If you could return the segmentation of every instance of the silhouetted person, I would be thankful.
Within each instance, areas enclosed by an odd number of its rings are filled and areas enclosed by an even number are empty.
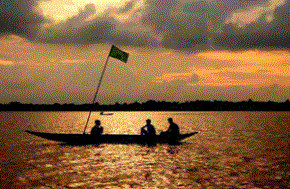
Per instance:
[[[95,120],[95,124],[91,131],[91,135],[98,136],[102,135],[103,131],[103,126],[102,128],[100,120]]]
[[[179,126],[175,123],[174,123],[172,118],[168,118],[169,126],[168,130],[164,132],[161,132],[161,134],[159,134],[164,136],[165,135],[169,137],[169,139],[175,138],[178,137],[179,133],[180,134]]]
[[[156,131],[154,127],[151,123],[151,120],[149,119],[146,120],[146,125],[141,128],[141,135],[150,136],[155,137],[156,135]]]

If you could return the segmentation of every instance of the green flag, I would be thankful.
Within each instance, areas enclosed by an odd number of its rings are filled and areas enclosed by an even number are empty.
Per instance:
[[[112,46],[109,56],[120,60],[126,63],[128,59],[129,55],[129,53],[127,53],[121,50],[113,45]]]

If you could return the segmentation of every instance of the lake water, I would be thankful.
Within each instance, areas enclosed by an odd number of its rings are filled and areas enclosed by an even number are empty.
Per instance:
[[[145,125],[145,120],[150,118],[158,133],[168,127],[167,118],[171,116],[180,127],[182,133],[196,131],[200,133],[187,139],[180,145],[173,145],[162,144],[152,147],[137,145],[109,144],[78,146],[63,145],[33,136],[23,131],[27,129],[36,131],[68,133],[82,133],[89,112],[0,112],[0,154],[0,188],[257,188],[290,188],[290,112],[114,112],[114,116],[102,116],[97,112],[93,112],[90,120],[88,132],[96,119],[100,119],[104,128],[104,133],[131,134],[138,134],[141,126]]]

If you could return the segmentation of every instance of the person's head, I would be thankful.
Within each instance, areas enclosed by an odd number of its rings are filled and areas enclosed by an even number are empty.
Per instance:
[[[173,119],[172,118],[168,118],[168,122],[171,123],[173,123]]]
[[[100,120],[95,120],[95,124],[99,126],[101,124]]]
[[[146,121],[147,124],[150,124],[151,122],[150,118],[149,120],[148,118]]]

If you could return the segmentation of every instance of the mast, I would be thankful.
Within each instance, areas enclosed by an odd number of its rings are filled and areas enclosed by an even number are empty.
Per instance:
[[[117,46],[112,45],[109,55],[108,55],[102,72],[101,75],[96,91],[96,92],[93,99],[92,104],[94,104],[96,98],[101,85],[102,80],[107,66],[108,62],[110,56],[114,58],[118,59],[125,63],[127,63],[128,58],[129,54],[129,53],[123,51],[116,47]],[[84,135],[88,124],[91,114],[91,108],[86,122],[86,124],[83,133]]]
[[[101,85],[101,82],[103,78],[108,62],[110,54],[109,56],[108,54],[106,61],[102,72],[101,75],[96,91],[96,92],[92,101],[92,104],[94,104],[96,98]],[[88,125],[89,120],[91,115],[92,110],[90,108],[90,110],[86,123],[83,133],[84,135],[86,130],[86,129]]]

